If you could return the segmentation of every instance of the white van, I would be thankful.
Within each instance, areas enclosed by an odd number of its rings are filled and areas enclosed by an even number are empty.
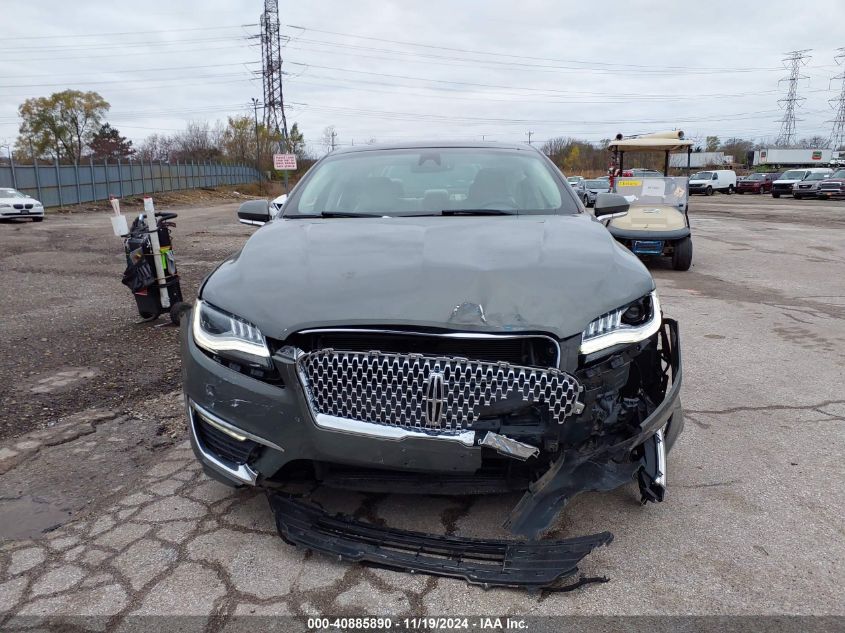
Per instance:
[[[783,173],[778,179],[773,182],[772,189],[772,198],[778,198],[782,195],[792,195],[793,191],[793,185],[807,178],[810,174],[815,173],[832,174],[833,170],[829,168],[801,168],[797,169],[791,169]]]
[[[736,173],[732,170],[708,170],[695,173],[690,177],[689,184],[689,194],[700,193],[707,195],[711,195],[715,191],[731,194],[735,192],[737,180]]]

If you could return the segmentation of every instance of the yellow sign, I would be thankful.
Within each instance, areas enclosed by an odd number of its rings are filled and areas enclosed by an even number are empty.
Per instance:
[[[616,184],[620,187],[637,187],[642,185],[642,180],[619,180]]]

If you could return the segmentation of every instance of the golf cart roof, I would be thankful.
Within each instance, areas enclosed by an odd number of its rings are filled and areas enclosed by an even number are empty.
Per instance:
[[[608,149],[612,151],[630,152],[639,151],[651,151],[672,152],[685,151],[695,143],[693,141],[684,139],[684,133],[679,130],[674,131],[661,132],[624,139],[621,135],[617,135],[616,139],[609,142]]]

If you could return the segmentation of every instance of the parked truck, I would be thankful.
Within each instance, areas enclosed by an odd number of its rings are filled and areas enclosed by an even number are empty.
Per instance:
[[[770,148],[754,151],[754,166],[770,165],[775,167],[780,166],[826,166],[830,164],[833,158],[833,151],[830,149],[794,149]]]

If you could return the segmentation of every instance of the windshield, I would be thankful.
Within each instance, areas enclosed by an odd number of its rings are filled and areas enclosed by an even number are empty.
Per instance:
[[[791,170],[785,172],[778,180],[799,180],[803,178],[806,172],[803,170]]]
[[[606,180],[590,180],[585,182],[586,188],[597,189],[605,189],[609,188],[609,182]]]
[[[574,177],[568,177],[567,179],[570,184],[576,184],[582,180],[583,180],[582,177],[576,177],[578,176]]]
[[[0,198],[26,198],[26,195],[14,189],[10,188],[0,188]]]
[[[562,184],[541,156],[532,151],[488,148],[426,148],[410,149],[371,150],[332,155],[315,165],[284,206],[284,217],[332,215],[374,215],[385,216],[454,214],[469,211],[494,214],[541,213],[580,213],[577,202],[563,190]]]
[[[840,170],[836,172],[830,177],[840,179],[845,179],[845,170]]]
[[[830,177],[830,174],[824,173],[811,173],[805,180],[815,181],[820,180],[826,179]]]
[[[765,180],[765,174],[759,173],[755,173],[749,175],[744,178],[745,180],[756,181],[760,181]]]
[[[703,172],[699,172],[691,176],[690,180],[711,180],[713,173],[708,171]]]

